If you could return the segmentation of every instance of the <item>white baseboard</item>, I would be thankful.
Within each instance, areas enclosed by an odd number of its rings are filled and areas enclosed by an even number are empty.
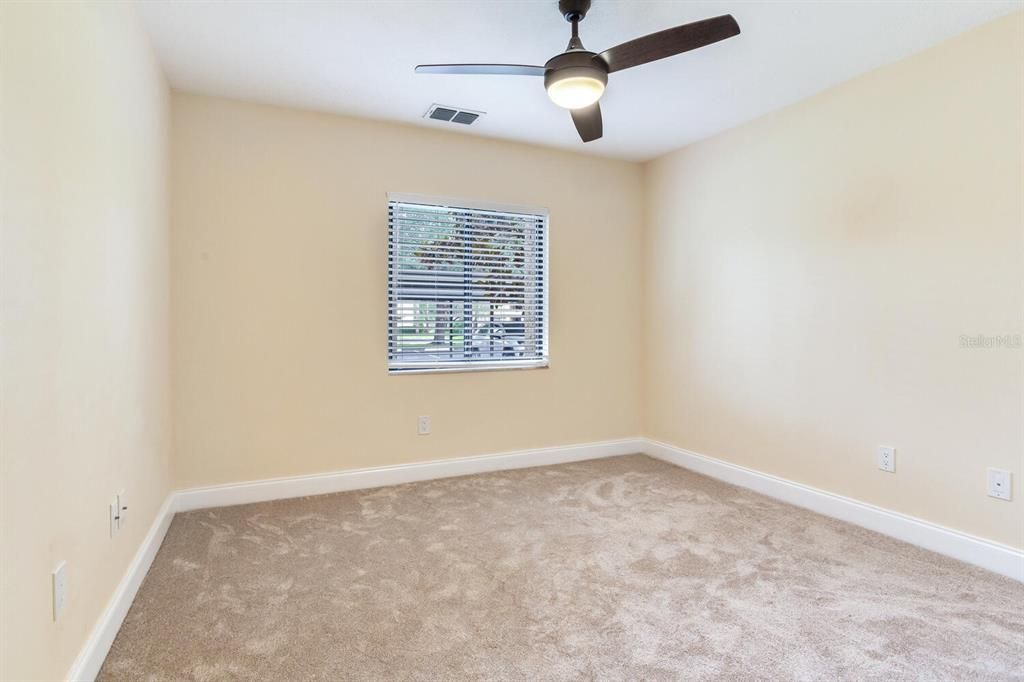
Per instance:
[[[175,496],[175,511],[180,511],[324,494],[504,470],[541,466],[643,452],[643,438],[625,439],[511,452],[351,470],[320,474],[261,480],[178,491]]]
[[[803,507],[981,567],[1024,582],[1024,552],[911,517],[649,439],[635,438],[424,462],[255,481],[176,491],[167,498],[116,590],[68,674],[68,680],[94,681],[176,512],[370,488],[481,473],[549,465],[637,453],[643,453],[669,463]]]
[[[116,590],[68,673],[67,680],[90,682],[95,679],[176,512],[196,509],[323,494],[480,473],[548,465],[642,452],[643,438],[626,439],[415,463],[256,481],[177,491],[168,496]]]
[[[1024,582],[1024,551],[954,530],[913,517],[740,466],[660,442],[644,438],[641,452],[653,457],[719,480],[747,488],[766,495],[909,543],[980,567],[1005,576]]]
[[[174,492],[164,502],[120,582],[67,675],[67,680],[90,682],[95,679],[139,589],[165,536],[174,515]]]

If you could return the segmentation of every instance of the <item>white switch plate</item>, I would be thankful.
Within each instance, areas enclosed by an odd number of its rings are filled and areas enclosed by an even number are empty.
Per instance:
[[[884,471],[891,472],[895,472],[895,447],[891,446],[879,446],[877,450],[877,464],[879,469]]]
[[[418,435],[429,435],[431,432],[431,418],[428,416],[418,416],[417,431]]]
[[[52,573],[52,613],[54,621],[58,620],[66,605],[68,594],[68,585],[67,566],[66,561],[61,561]]]
[[[987,494],[992,497],[1003,500],[1011,500],[1011,473],[1008,471],[989,468],[987,471]]]

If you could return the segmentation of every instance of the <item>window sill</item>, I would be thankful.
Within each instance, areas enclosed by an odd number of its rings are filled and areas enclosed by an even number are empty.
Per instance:
[[[464,363],[458,364],[454,363],[448,366],[416,366],[412,365],[402,366],[389,366],[388,375],[425,374],[450,373],[500,371],[539,369],[549,369],[549,360],[536,360],[513,362],[479,363]]]

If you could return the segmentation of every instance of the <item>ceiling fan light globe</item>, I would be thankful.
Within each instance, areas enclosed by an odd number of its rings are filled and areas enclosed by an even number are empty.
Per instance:
[[[549,97],[556,105],[571,110],[590,106],[600,99],[605,89],[605,83],[598,79],[586,76],[574,76],[553,81],[548,85],[547,90]]]

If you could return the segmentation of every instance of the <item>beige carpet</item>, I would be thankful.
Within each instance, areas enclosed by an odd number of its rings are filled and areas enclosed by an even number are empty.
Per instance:
[[[660,679],[1024,679],[1024,585],[639,455],[300,499],[178,514],[99,675],[102,680],[324,680],[487,679],[491,680]]]

